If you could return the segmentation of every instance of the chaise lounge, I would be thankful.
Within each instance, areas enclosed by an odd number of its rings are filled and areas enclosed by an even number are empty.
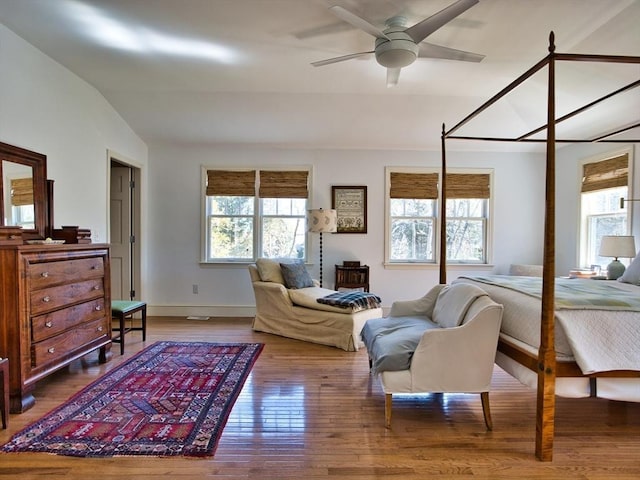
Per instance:
[[[272,259],[258,259],[255,265],[248,265],[254,291],[256,304],[256,313],[253,323],[253,330],[280,335],[286,337],[340,348],[346,351],[357,351],[361,345],[360,332],[368,319],[382,317],[382,309],[378,306],[369,307],[365,306],[341,307],[318,302],[319,298],[338,293],[334,290],[319,287],[318,282],[309,278],[301,285],[305,286],[287,284],[282,272],[281,264]]]

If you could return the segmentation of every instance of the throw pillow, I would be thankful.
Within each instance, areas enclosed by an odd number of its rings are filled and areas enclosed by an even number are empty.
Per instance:
[[[623,274],[618,280],[620,282],[633,284],[640,285],[640,251],[638,253],[631,263],[627,268]]]
[[[283,285],[285,284],[283,276],[281,270],[280,263],[272,259],[264,258],[260,258],[256,260],[256,266],[258,270],[261,280],[265,282],[271,282],[278,283]]]
[[[281,263],[280,265],[285,286],[291,289],[296,289],[308,287],[312,287],[315,285],[304,264],[300,263]]]

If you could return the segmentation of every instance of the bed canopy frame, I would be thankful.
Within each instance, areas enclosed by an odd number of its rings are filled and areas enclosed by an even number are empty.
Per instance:
[[[557,61],[640,64],[640,56],[626,56],[555,53],[554,32],[550,32],[548,55],[448,131],[442,126],[442,198],[446,198],[446,139],[453,139],[501,142],[546,142],[546,177],[542,292],[541,333],[538,355],[534,358],[502,342],[497,347],[504,353],[537,372],[536,445],[535,450],[536,457],[543,461],[551,461],[553,453],[555,406],[555,380],[557,376],[584,376],[576,363],[556,362],[554,321],[555,271],[555,169],[556,143],[640,143],[640,139],[617,139],[613,137],[640,127],[640,120],[609,133],[586,139],[556,138],[556,124],[569,119],[615,96],[629,91],[640,86],[640,78],[556,119],[556,77],[555,66]],[[491,137],[455,135],[458,130],[517,87],[544,67],[548,67],[547,92],[547,123],[519,137]],[[446,203],[441,201],[440,228],[440,283],[446,283],[446,230],[442,228],[446,213]],[[631,377],[640,377],[640,371],[614,371],[588,376]],[[532,137],[546,129],[546,139]]]

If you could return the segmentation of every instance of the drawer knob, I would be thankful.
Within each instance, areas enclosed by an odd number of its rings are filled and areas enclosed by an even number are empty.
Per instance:
[[[103,328],[104,327],[101,326],[97,327],[97,331],[100,332],[104,331],[103,330]]]
[[[92,288],[97,291],[98,290],[101,288],[97,285],[96,285]]]
[[[101,310],[101,306],[99,305],[98,304],[95,308],[96,311],[100,311]]]
[[[46,278],[49,276],[49,272],[46,271],[41,273],[41,277]]]
[[[43,302],[47,303],[51,301],[49,300],[51,300],[49,296],[45,296],[43,299]]]
[[[55,352],[55,348],[54,347],[50,347],[48,350],[48,353],[52,353],[51,354]]]
[[[46,323],[45,321],[45,325],[47,328],[51,328],[52,327],[52,323],[51,321],[47,321]]]

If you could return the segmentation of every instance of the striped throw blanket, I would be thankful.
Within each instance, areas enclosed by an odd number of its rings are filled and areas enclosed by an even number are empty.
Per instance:
[[[345,308],[352,308],[357,311],[360,310],[380,307],[381,301],[380,297],[371,293],[365,292],[354,291],[350,292],[338,292],[330,294],[324,297],[318,298],[317,302],[333,306]]]

